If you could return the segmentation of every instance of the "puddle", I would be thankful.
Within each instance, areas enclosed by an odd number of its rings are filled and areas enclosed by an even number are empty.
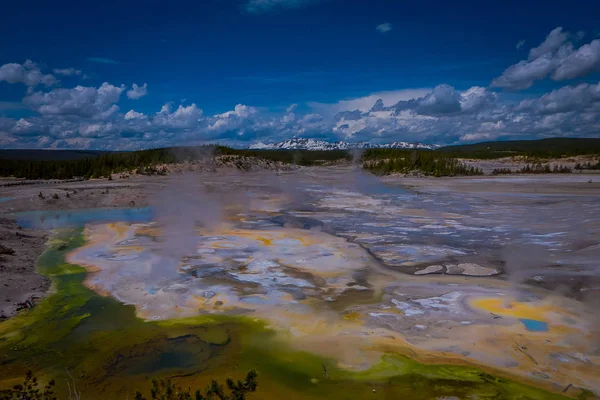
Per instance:
[[[525,327],[528,331],[533,332],[547,332],[548,330],[548,323],[542,321],[522,318],[518,320],[525,326]]]

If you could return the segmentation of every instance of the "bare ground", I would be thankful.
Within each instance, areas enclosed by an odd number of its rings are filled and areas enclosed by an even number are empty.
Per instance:
[[[43,250],[46,237],[43,232],[37,232],[20,228],[14,220],[0,218],[0,321],[12,316],[21,308],[30,308],[34,306],[36,299],[43,297],[50,286],[50,280],[36,272],[35,267],[36,260]]]

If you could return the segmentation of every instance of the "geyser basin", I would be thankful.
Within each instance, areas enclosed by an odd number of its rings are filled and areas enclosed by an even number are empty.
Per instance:
[[[69,254],[69,261],[86,267],[90,273],[84,284],[98,292],[135,306],[137,315],[147,320],[167,320],[204,315],[227,316],[243,316],[268,323],[277,333],[277,337],[295,349],[323,355],[337,361],[338,368],[358,372],[374,368],[388,352],[407,354],[428,361],[478,364],[530,379],[543,380],[550,379],[560,385],[576,382],[579,387],[600,387],[595,365],[579,358],[575,354],[590,354],[593,332],[578,304],[564,300],[550,304],[532,300],[526,303],[508,302],[513,289],[502,282],[479,280],[477,287],[464,282],[464,278],[448,276],[413,277],[382,268],[359,246],[323,232],[288,228],[242,229],[225,226],[209,232],[197,230],[194,251],[177,260],[161,253],[161,231],[157,224],[114,223],[88,226],[84,232],[89,243]],[[549,332],[531,332],[536,335],[546,335],[543,340],[523,337],[525,331],[519,319],[534,319],[541,315],[551,323]],[[567,360],[557,369],[554,354],[564,354]],[[523,345],[535,360],[535,364],[519,349]],[[577,342],[582,335],[588,339]]]
[[[103,293],[110,293],[125,303],[138,305],[138,315],[147,319],[163,319],[196,315],[200,312],[214,313],[251,311],[266,315],[278,312],[283,305],[288,313],[309,314],[309,309],[299,301],[308,298],[331,301],[348,292],[368,290],[356,280],[354,274],[368,268],[368,254],[357,245],[349,243],[342,239],[316,231],[289,229],[254,230],[224,228],[213,232],[198,232],[196,252],[176,261],[164,256],[146,235],[161,235],[154,225],[132,225],[118,223],[92,226],[85,230],[90,243],[69,256],[70,261],[90,268],[94,273],[87,280],[88,285]]]

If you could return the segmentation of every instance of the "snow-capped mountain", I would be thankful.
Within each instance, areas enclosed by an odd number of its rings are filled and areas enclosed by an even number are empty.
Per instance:
[[[441,146],[436,145],[430,145],[417,142],[395,142],[387,144],[374,144],[366,142],[360,142],[354,143],[341,141],[337,142],[329,142],[320,140],[303,138],[293,138],[281,142],[273,143],[256,142],[248,147],[250,149],[270,149],[293,150],[341,150],[356,149],[379,148],[421,149],[427,149],[432,150]]]

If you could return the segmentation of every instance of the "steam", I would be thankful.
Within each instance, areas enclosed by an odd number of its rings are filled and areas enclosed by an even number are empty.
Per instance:
[[[547,267],[551,262],[548,251],[539,246],[530,244],[526,246],[522,245],[517,245],[507,246],[502,249],[501,257],[505,263],[504,267],[504,271],[510,281],[516,284],[522,283],[537,276],[537,275],[548,271]]]
[[[182,258],[196,254],[197,235],[196,230],[201,227],[208,230],[215,229],[223,220],[223,211],[222,204],[216,196],[209,193],[200,181],[200,175],[192,172],[187,172],[180,175],[171,175],[166,185],[154,197],[152,203],[158,226],[162,233],[155,250],[159,257],[157,261],[152,265],[151,276],[152,280],[177,276],[179,264]]]

